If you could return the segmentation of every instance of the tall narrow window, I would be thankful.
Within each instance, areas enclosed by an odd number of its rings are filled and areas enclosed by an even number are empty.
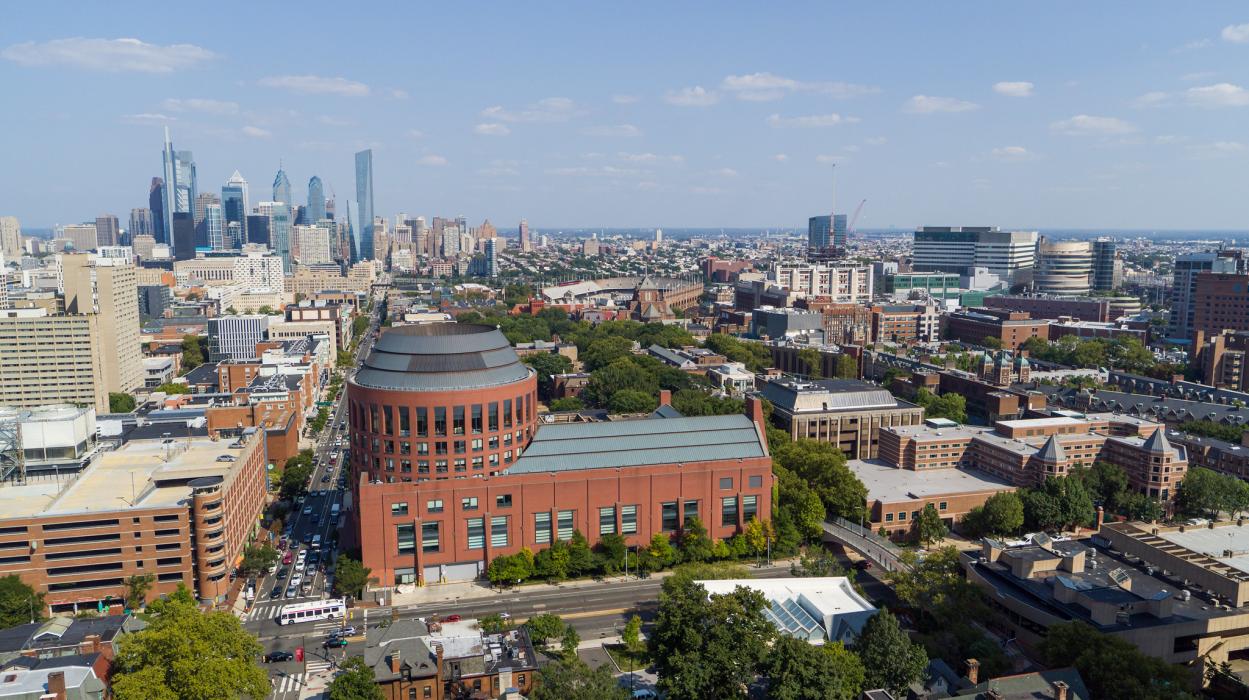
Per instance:
[[[416,433],[418,437],[424,437],[428,436],[428,412],[426,407],[418,407],[415,409],[416,413]]]
[[[447,412],[445,407],[436,407],[434,410],[434,435],[439,436],[445,436],[447,429]]]
[[[615,534],[616,530],[616,511],[615,507],[603,507],[599,509],[599,535]]]
[[[512,403],[512,399],[505,399],[503,403],[503,427],[506,429],[511,429],[513,422]]]
[[[508,546],[508,516],[497,516],[491,518],[491,547],[504,547]]]
[[[483,413],[481,404],[474,404],[471,408],[471,427],[473,434],[481,434],[483,430]]]
[[[754,495],[746,495],[742,497],[742,512],[744,522],[748,522],[757,516],[757,501],[758,497]]]
[[[678,502],[664,502],[661,506],[661,526],[664,531],[675,531],[678,527]]]
[[[415,524],[401,524],[396,526],[397,548],[398,555],[409,555],[415,553]]]
[[[400,437],[409,437],[411,433],[410,407],[406,406],[401,406],[399,409],[399,419]]]
[[[734,526],[738,525],[738,503],[736,497],[726,497],[722,499],[722,526]]]
[[[455,406],[453,409],[453,435],[465,435],[465,406]]]
[[[694,518],[699,518],[699,500],[686,500],[684,502],[683,523],[687,524]]]
[[[480,549],[484,548],[484,541],[485,535],[483,518],[475,518],[466,520],[467,526],[467,549]]]
[[[426,522],[422,524],[422,548],[423,552],[437,552],[440,547],[440,522]]]
[[[574,524],[575,518],[575,510],[562,510],[558,511],[557,534],[558,539],[564,541],[572,539],[575,528]]]
[[[498,416],[499,406],[498,402],[492,402],[488,404],[487,420],[488,422],[488,430],[492,432],[499,430],[499,418]]]
[[[390,435],[394,435],[393,409],[391,406],[387,405],[382,407],[383,408],[384,428],[384,433]]]
[[[547,512],[534,513],[534,522],[535,544],[549,544],[551,541],[551,514]]]
[[[621,534],[627,535],[630,534],[636,534],[637,530],[637,505],[625,505],[621,507]]]

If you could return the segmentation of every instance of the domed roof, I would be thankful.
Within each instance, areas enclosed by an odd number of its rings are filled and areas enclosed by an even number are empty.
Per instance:
[[[368,388],[415,391],[443,391],[478,388],[510,384],[529,378],[531,370],[521,362],[505,336],[494,326],[450,323],[392,327],[383,332],[351,381],[357,385]]]

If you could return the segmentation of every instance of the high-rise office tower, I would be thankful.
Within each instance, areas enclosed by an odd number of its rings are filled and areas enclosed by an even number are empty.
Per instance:
[[[225,244],[228,249],[241,249],[246,242],[241,222],[230,221],[225,223]]]
[[[200,227],[205,217],[206,207],[210,204],[220,204],[220,200],[216,194],[209,192],[205,192],[197,195],[194,204],[194,222],[197,227]]]
[[[308,182],[308,195],[306,217],[309,222],[314,224],[326,218],[326,202],[322,180],[317,176],[313,175]]]
[[[820,215],[809,217],[808,228],[808,248],[813,251],[822,250],[828,248],[831,244],[832,236],[829,215]]]
[[[269,227],[269,216],[261,214],[249,214],[247,217],[247,242],[269,246],[270,242]]]
[[[119,222],[117,216],[110,214],[104,214],[96,217],[96,240],[97,246],[114,246],[121,245],[121,240]]]
[[[493,278],[498,276],[498,247],[499,238],[491,238],[485,239],[485,250],[486,276]]]
[[[520,248],[522,252],[530,252],[532,249],[531,237],[527,220],[522,219],[519,225],[518,232],[519,242]]]
[[[1198,275],[1204,272],[1231,274],[1246,273],[1246,261],[1238,252],[1228,251],[1211,251],[1177,256],[1174,263],[1170,318],[1169,337],[1175,340],[1191,340],[1195,315],[1195,304]]]
[[[93,261],[87,254],[70,254],[61,257],[62,279],[66,314],[97,314],[105,321],[99,325],[101,378],[108,392],[130,392],[144,385],[141,351],[136,272],[134,266],[118,259],[98,258]]]
[[[360,224],[360,228],[354,248],[352,263],[364,259],[372,259],[374,246],[373,237],[374,204],[373,197],[373,178],[372,155],[371,149],[366,149],[355,154],[355,167],[358,215]]]
[[[277,172],[273,184],[273,201],[287,204],[289,206],[293,204],[291,194],[291,186],[288,178],[284,170],[280,168]]]
[[[176,151],[176,189],[175,198],[178,212],[191,212],[196,198],[198,195],[197,186],[196,165],[191,151]]]
[[[323,264],[332,263],[330,231],[328,227],[316,226],[298,225],[293,227],[296,251],[295,256],[299,263],[303,265]]]
[[[164,201],[165,196],[163,179],[159,177],[152,177],[149,193],[149,207],[152,217],[152,234],[156,241],[163,243],[168,242],[167,232],[169,223],[166,219]]]
[[[239,247],[248,240],[246,225],[249,211],[248,184],[237,169],[223,186],[221,196],[222,212],[227,228],[230,223],[238,223],[241,234],[237,242],[233,247]]]
[[[461,252],[460,243],[461,245],[460,231],[456,225],[444,225],[442,230],[441,251],[443,257],[455,257]]]
[[[18,263],[22,257],[21,230],[19,221],[16,217],[6,216],[0,218],[0,249],[6,262]]]
[[[69,241],[74,251],[84,252],[96,249],[98,247],[95,222],[85,222],[81,224],[73,224],[62,227],[61,237]]]
[[[133,242],[134,238],[141,235],[150,236],[154,236],[153,219],[153,214],[151,210],[147,208],[134,208],[131,210],[127,234],[128,241]]]
[[[292,246],[292,222],[289,204],[274,202],[263,202],[258,205],[259,213],[268,215],[269,221],[269,247],[282,259],[284,273],[289,274],[293,272]]]
[[[225,231],[222,210],[222,205],[214,202],[206,205],[204,209],[204,219],[202,223],[206,233],[208,247],[214,250],[227,250],[230,246],[226,244]]]
[[[160,211],[163,224],[163,239],[158,237],[159,242],[167,243],[172,251],[176,248],[176,244],[173,217],[177,211],[175,194],[177,179],[177,159],[170,136],[168,127],[164,129],[164,146],[162,154],[163,166],[163,176],[160,189],[161,199]],[[157,184],[154,178],[153,187]],[[158,209],[153,207],[154,212]]]
[[[984,267],[1011,284],[1027,282],[1035,265],[1038,233],[1034,231],[1002,231],[995,227],[941,227],[927,226],[914,231],[912,270],[916,272],[940,272],[962,273],[970,267]]]
[[[1103,291],[1113,290],[1120,286],[1122,279],[1122,261],[1117,252],[1117,242],[1109,238],[1101,238],[1092,242],[1093,260],[1093,289]]]
[[[173,216],[172,231],[170,247],[170,252],[174,260],[190,260],[196,258],[196,229],[190,212],[175,212]]]

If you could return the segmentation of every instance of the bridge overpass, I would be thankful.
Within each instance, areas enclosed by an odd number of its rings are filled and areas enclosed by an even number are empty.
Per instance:
[[[822,523],[826,539],[831,539],[853,550],[885,571],[893,571],[906,567],[901,558],[902,550],[892,543],[866,528],[838,516]]]

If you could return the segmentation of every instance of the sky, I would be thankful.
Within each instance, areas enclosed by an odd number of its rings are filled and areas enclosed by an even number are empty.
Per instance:
[[[355,197],[353,152],[366,147],[374,151],[375,207],[379,215],[467,216],[473,226],[486,217],[506,232],[524,217],[538,230],[566,227],[804,227],[807,216],[862,207],[859,228],[994,224],[1002,227],[1214,230],[1247,229],[1246,166],[1249,162],[1249,6],[1235,2],[560,3],[237,3],[226,0],[207,4],[11,2],[0,25],[0,82],[6,99],[0,120],[0,211],[33,228],[80,221],[146,206],[150,178],[160,174],[162,127],[169,126],[176,148],[194,151],[200,191],[217,191],[236,168],[250,183],[252,203],[267,198],[280,163],[302,202],[309,176],[320,175],[340,201]]]

